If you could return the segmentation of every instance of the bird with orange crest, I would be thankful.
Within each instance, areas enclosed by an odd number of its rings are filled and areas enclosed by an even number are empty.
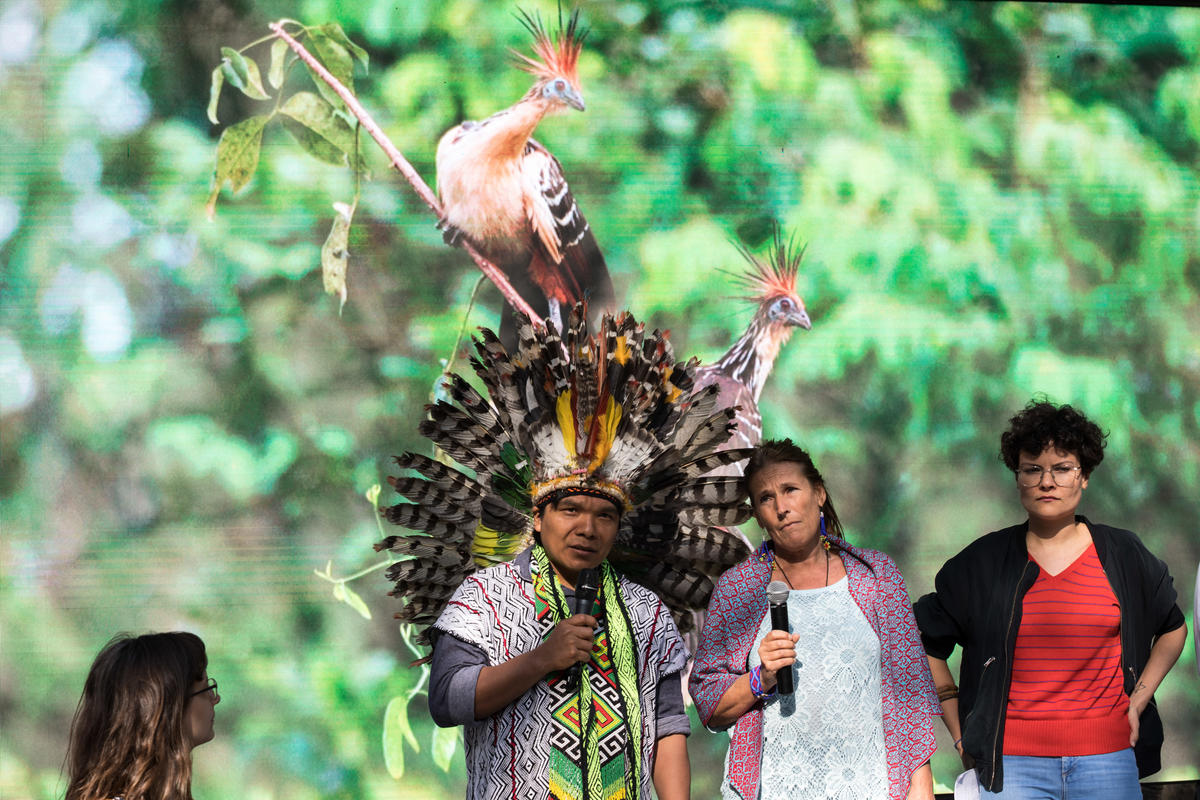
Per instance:
[[[560,13],[558,33],[552,38],[538,16],[522,12],[519,17],[534,37],[533,56],[518,54],[519,66],[537,78],[521,100],[481,121],[466,121],[444,133],[436,152],[437,190],[444,209],[440,225],[449,244],[465,238],[503,271],[516,290],[538,314],[547,316],[562,326],[562,307],[569,309],[578,301],[587,301],[590,312],[596,316],[613,310],[613,288],[603,254],[567,183],[560,162],[531,136],[546,115],[570,109],[585,110],[577,68],[586,32],[580,26],[577,10],[564,26]],[[503,314],[500,337],[509,345],[516,345],[510,314]]]

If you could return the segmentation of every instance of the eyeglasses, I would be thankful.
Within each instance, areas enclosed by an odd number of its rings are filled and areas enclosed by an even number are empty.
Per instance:
[[[190,697],[198,696],[207,692],[212,692],[215,697],[217,692],[218,684],[216,680],[210,678],[207,685],[203,689],[192,692],[189,696]]]
[[[1043,474],[1048,470],[1038,465],[1024,465],[1016,470],[1016,475],[1019,485],[1028,488],[1042,484]],[[1075,473],[1081,470],[1080,465],[1069,465],[1061,464],[1048,468],[1055,486],[1066,487],[1073,485],[1075,481]]]

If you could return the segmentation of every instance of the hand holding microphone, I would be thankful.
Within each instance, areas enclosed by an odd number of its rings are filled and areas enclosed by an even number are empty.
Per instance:
[[[796,661],[795,644],[799,637],[789,633],[788,614],[787,606],[789,587],[781,581],[772,581],[767,588],[767,597],[770,608],[772,631],[765,637],[759,648],[759,656],[762,663],[763,689],[769,689],[767,676],[772,676],[780,694],[789,695],[794,692],[793,679],[791,665]]]
[[[568,670],[568,680],[577,679],[581,668],[580,663],[589,660],[593,645],[596,621],[591,615],[592,605],[598,592],[598,570],[581,570],[576,582],[576,593],[569,609],[571,616],[559,622],[549,636],[538,649],[542,655],[542,675]]]
[[[581,614],[590,616],[594,602],[598,594],[599,588],[599,570],[595,568],[585,568],[580,571],[576,580],[575,592],[571,609],[573,617]],[[580,678],[583,662],[577,660],[570,668],[567,677],[568,685],[573,687],[578,685]],[[592,640],[589,636],[586,656],[590,658]]]

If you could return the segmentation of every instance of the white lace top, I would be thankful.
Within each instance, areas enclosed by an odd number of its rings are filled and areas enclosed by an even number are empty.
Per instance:
[[[792,633],[800,633],[793,673],[795,692],[790,696],[773,695],[765,702],[761,789],[761,798],[802,798],[816,800],[887,800],[889,785],[882,725],[881,660],[879,640],[850,594],[848,580],[844,578],[829,587],[789,591],[788,608]],[[769,613],[765,618],[750,653],[749,667],[759,666],[758,646],[771,628]],[[739,798],[727,779],[722,787],[722,798]]]

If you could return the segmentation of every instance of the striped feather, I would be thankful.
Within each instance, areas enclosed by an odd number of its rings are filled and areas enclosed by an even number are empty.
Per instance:
[[[679,514],[680,525],[697,527],[706,526],[736,526],[748,520],[751,514],[749,507],[744,505],[732,507],[715,505],[711,506],[704,506],[696,505],[682,508]]]
[[[428,480],[437,484],[440,489],[456,500],[469,500],[482,492],[482,488],[478,482],[452,467],[423,455],[409,452],[393,459],[399,468],[416,470]],[[389,485],[396,486],[395,482],[403,479],[388,477]]]
[[[449,520],[426,511],[420,506],[409,503],[401,503],[384,509],[384,513],[389,522],[413,530],[423,532],[452,544],[468,540],[473,525]]]

